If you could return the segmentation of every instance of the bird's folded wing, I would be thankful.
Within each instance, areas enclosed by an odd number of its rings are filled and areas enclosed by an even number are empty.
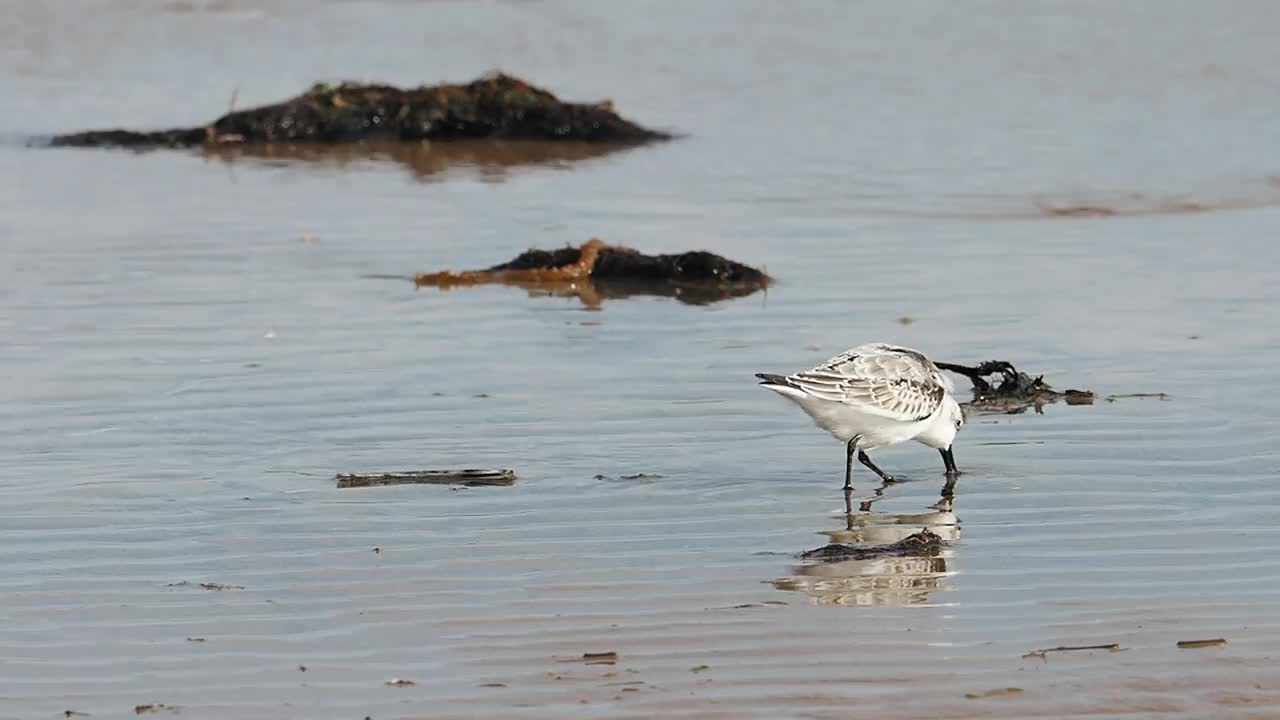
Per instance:
[[[942,385],[929,376],[911,377],[909,373],[905,375],[850,375],[824,367],[791,375],[787,378],[792,385],[814,398],[848,405],[863,412],[902,422],[923,420],[934,414],[947,392]]]

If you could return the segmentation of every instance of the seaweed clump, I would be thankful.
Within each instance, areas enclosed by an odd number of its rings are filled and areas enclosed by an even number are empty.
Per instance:
[[[552,294],[577,294],[588,306],[597,306],[606,298],[621,298],[636,295],[653,295],[673,297],[690,304],[705,304],[719,300],[744,296],[769,287],[773,280],[763,271],[707,251],[693,251],[676,254],[647,255],[631,248],[609,245],[595,237],[580,247],[567,247],[551,250],[531,249],[506,262],[482,270],[442,271],[414,276],[416,285],[442,288],[493,283],[511,285]]]
[[[466,84],[443,84],[405,89],[379,84],[344,83],[337,85],[317,84],[301,95],[280,103],[230,112],[206,126],[155,131],[101,130],[55,136],[49,143],[56,146],[188,147],[209,144],[272,143],[339,143],[386,140],[411,141],[492,138],[529,140],[641,142],[671,138],[669,134],[642,127],[615,114],[610,101],[595,103],[565,103],[551,93],[510,75],[495,73]]]
[[[934,363],[942,370],[954,372],[969,378],[973,387],[973,399],[962,404],[966,410],[981,413],[1000,413],[1015,414],[1024,412],[1030,407],[1040,414],[1044,405],[1062,401],[1069,405],[1087,405],[1095,403],[1096,395],[1091,391],[1070,389],[1058,392],[1043,380],[1043,375],[1033,377],[1016,369],[1012,364],[1005,361],[986,361],[974,367],[941,362]],[[996,376],[1000,379],[994,384],[986,378]]]

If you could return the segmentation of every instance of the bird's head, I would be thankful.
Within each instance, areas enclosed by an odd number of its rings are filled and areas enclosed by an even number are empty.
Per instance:
[[[924,432],[917,436],[918,440],[931,447],[938,449],[946,449],[950,448],[958,431],[962,428],[965,422],[964,412],[959,403],[948,393],[944,398],[941,406]]]

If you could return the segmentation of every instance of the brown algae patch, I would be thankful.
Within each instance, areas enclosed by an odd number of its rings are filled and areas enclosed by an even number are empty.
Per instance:
[[[694,251],[676,254],[649,255],[627,247],[610,245],[595,237],[579,247],[568,246],[553,250],[531,249],[506,262],[483,269],[458,271],[444,270],[414,275],[416,287],[433,287],[445,290],[460,287],[493,284],[512,286],[559,295],[577,295],[588,307],[599,307],[605,299],[645,295],[673,297],[688,304],[704,304],[749,295],[768,288],[775,281],[764,271],[710,252]]]

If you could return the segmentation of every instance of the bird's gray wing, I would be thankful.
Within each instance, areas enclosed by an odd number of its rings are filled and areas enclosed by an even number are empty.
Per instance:
[[[903,422],[923,420],[935,413],[948,391],[947,380],[927,357],[917,351],[880,344],[859,347],[836,356],[816,368],[787,376],[788,383],[816,398],[847,404],[867,413]]]

